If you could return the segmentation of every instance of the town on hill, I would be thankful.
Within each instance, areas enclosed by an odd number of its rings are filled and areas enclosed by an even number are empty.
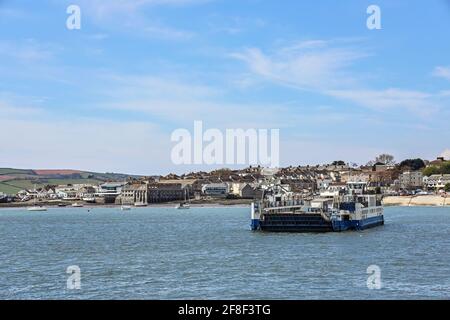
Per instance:
[[[432,161],[418,159],[407,159],[397,163],[391,155],[384,154],[364,165],[359,165],[338,161],[323,165],[303,165],[272,169],[255,166],[239,169],[220,169],[209,172],[192,172],[180,175],[170,174],[163,176],[143,176],[114,173],[100,173],[72,170],[44,170],[0,169],[0,202],[4,205],[25,205],[32,201],[39,201],[46,204],[82,202],[94,204],[109,204],[146,205],[184,201],[188,199],[194,203],[207,203],[240,204],[247,203],[260,196],[262,191],[269,185],[278,185],[287,192],[305,195],[313,195],[323,190],[338,188],[349,182],[365,182],[371,192],[388,196],[423,195],[443,195],[450,191],[450,160],[440,157]]]

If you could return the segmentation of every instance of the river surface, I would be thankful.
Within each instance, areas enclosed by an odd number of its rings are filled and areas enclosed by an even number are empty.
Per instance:
[[[112,208],[70,208],[53,208],[45,212],[28,212],[23,209],[0,209],[0,299],[420,299],[450,299],[450,207],[387,207],[385,211],[386,226],[358,232],[315,234],[290,234],[256,233],[249,230],[249,208],[192,208],[188,210],[176,210],[172,208],[135,208],[125,212]],[[366,273],[369,266],[380,273],[381,289],[370,289],[367,283],[368,277],[378,275]],[[80,283],[77,276],[65,272],[72,266],[80,267]],[[68,289],[79,283],[80,289]],[[369,281],[372,288],[379,282]]]

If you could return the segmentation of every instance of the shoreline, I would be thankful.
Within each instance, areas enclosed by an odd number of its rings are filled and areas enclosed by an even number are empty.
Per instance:
[[[387,207],[396,206],[414,206],[446,207],[450,205],[450,197],[445,197],[437,195],[422,195],[418,196],[388,196],[383,198],[383,206]],[[235,207],[248,208],[253,200],[247,199],[229,200],[223,199],[215,199],[217,200],[191,201],[191,208],[214,208]],[[61,202],[59,201],[43,201],[35,203],[29,202],[22,202],[0,203],[0,209],[28,208],[35,205],[40,206],[44,206],[50,208],[72,208],[72,202],[62,202],[68,205],[64,207],[57,207]],[[83,208],[120,208],[121,204],[107,204],[85,203],[81,201],[76,201],[83,204]],[[143,207],[136,207],[132,205],[132,208],[175,208],[180,202],[169,202],[167,203],[156,203]]]
[[[421,206],[442,207],[446,207],[450,206],[450,197],[447,196],[445,197],[438,195],[420,195],[416,196],[390,196],[383,198],[383,206]]]
[[[246,208],[251,205],[252,200],[242,199],[237,200],[222,200],[200,201],[194,201],[190,203],[191,208],[216,208],[237,207]],[[63,203],[68,205],[64,207],[57,206],[62,202],[49,201],[44,201],[35,203],[31,202],[22,202],[0,203],[0,209],[21,209],[33,206],[44,206],[48,208],[77,208],[71,206],[72,202],[63,202]],[[116,208],[120,209],[121,205],[119,204],[107,204],[85,203],[81,201],[76,201],[84,206],[80,208]],[[131,205],[132,208],[174,208],[181,202],[168,202],[166,203],[162,203],[148,204],[147,206],[139,207]]]

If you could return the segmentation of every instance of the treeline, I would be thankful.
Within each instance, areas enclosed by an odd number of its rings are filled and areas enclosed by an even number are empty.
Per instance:
[[[450,161],[447,161],[438,166],[433,165],[428,167],[423,170],[423,174],[426,176],[429,176],[435,174],[450,174]]]

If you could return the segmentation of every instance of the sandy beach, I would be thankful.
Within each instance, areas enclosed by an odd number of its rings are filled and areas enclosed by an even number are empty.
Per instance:
[[[450,206],[450,197],[445,197],[437,195],[421,195],[419,196],[391,196],[383,198],[383,205],[388,206]]]

